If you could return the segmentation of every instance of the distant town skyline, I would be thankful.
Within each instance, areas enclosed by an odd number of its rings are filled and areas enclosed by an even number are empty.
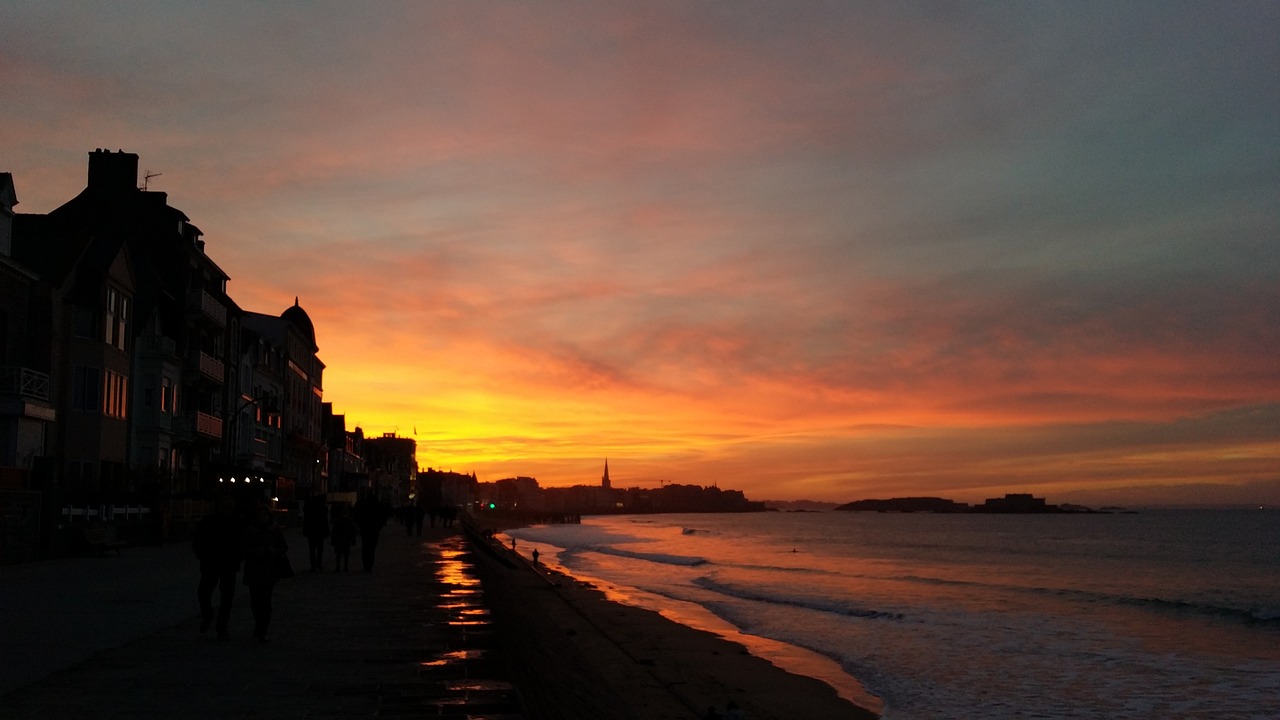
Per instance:
[[[306,307],[325,367],[324,396],[371,436],[391,431],[417,440],[419,465],[496,478],[532,475],[545,487],[598,483],[607,456],[614,487],[717,483],[758,500],[826,500],[925,495],[975,502],[1017,491],[1076,504],[1280,503],[1280,54],[1276,3],[667,3],[409,3],[303,6],[216,1],[193,6],[140,3],[106,9],[65,2],[7,3],[0,31],[0,172],[12,173],[20,213],[49,213],[85,188],[85,156],[99,147],[139,154],[140,175],[203,231],[208,253],[230,277],[229,293],[246,308]]]

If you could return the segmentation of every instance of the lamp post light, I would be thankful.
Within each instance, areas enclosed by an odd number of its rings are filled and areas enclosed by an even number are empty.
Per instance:
[[[270,412],[274,407],[274,395],[270,393],[263,393],[255,397],[245,399],[230,417],[225,445],[225,462],[228,469],[233,473],[242,472],[247,476],[243,479],[246,485],[251,482],[249,463],[245,463],[245,467],[240,467],[240,440],[238,435],[241,416],[249,406],[260,405]],[[233,476],[230,482],[235,483],[237,479]]]
[[[229,431],[227,440],[228,456],[233,462],[238,455],[239,447],[239,440],[237,431],[239,418],[249,406],[259,404],[275,398],[271,393],[265,393],[256,397],[245,399],[232,415],[229,424]],[[274,404],[272,401],[264,405],[270,411]]]

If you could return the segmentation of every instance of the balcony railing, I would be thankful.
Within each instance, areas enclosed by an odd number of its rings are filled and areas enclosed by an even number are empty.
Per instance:
[[[13,395],[48,401],[49,397],[49,375],[23,367],[0,367],[0,395]]]
[[[70,521],[81,519],[88,521],[100,520],[111,521],[119,521],[140,520],[153,513],[151,508],[139,506],[119,506],[111,505],[77,506],[68,504],[62,507],[61,514]]]
[[[198,362],[200,372],[210,378],[220,382],[224,381],[224,366],[223,362],[203,352],[200,352]]]
[[[170,358],[177,356],[177,349],[176,342],[171,338],[165,336],[152,333],[143,333],[139,338],[135,347],[139,350],[147,353],[156,354]]]
[[[196,429],[199,434],[218,439],[222,439],[223,423],[222,419],[202,412],[196,412]]]
[[[202,290],[190,290],[188,306],[193,310],[198,311],[221,326],[226,326],[226,308],[207,292]]]

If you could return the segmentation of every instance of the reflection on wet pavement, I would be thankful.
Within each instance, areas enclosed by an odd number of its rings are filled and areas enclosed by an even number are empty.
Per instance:
[[[454,536],[437,543],[423,544],[423,562],[434,571],[434,585],[423,597],[424,622],[442,629],[444,646],[417,661],[422,684],[398,693],[388,693],[384,686],[379,705],[379,715],[398,716],[434,716],[484,718],[488,720],[524,720],[525,716],[518,692],[510,682],[499,678],[505,673],[490,656],[494,632],[487,609],[483,604],[483,592],[473,570],[469,548],[461,537]]]

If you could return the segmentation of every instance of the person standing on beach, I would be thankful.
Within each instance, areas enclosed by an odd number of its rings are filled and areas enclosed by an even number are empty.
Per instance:
[[[245,534],[244,551],[244,582],[249,587],[250,601],[255,623],[254,637],[260,642],[266,642],[268,629],[272,615],[272,595],[276,581],[279,579],[277,562],[287,555],[288,545],[269,508],[264,505],[256,509],[253,521]]]
[[[373,569],[377,544],[380,532],[386,520],[386,511],[376,496],[371,492],[367,492],[358,500],[354,509],[354,520],[359,530],[362,555],[362,562],[364,570],[368,572]]]
[[[211,598],[216,587],[220,590],[220,600],[216,616],[218,637],[223,640],[229,636],[228,627],[235,592],[236,578],[241,562],[242,527],[236,512],[235,500],[229,496],[221,496],[216,502],[215,513],[202,519],[194,531],[192,546],[200,565],[200,577],[197,594],[202,616],[200,631],[205,633],[216,619]]]
[[[329,535],[330,530],[325,495],[317,495],[308,499],[304,507],[303,528],[303,533],[308,542],[310,571],[323,571],[323,552],[326,539]]]

